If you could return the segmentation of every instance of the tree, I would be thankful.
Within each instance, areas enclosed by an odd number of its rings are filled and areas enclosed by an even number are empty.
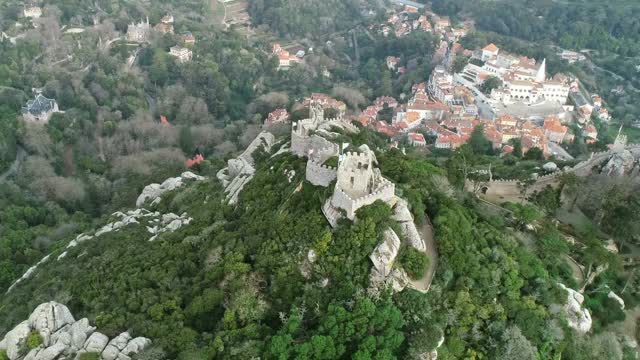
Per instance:
[[[490,94],[492,90],[496,89],[502,86],[502,80],[496,76],[489,76],[480,86],[479,90],[485,94]]]
[[[559,176],[560,182],[560,194],[565,193],[567,196],[572,198],[570,208],[569,206],[569,211],[573,211],[575,205],[578,198],[578,191],[580,180],[574,172],[564,172]]]
[[[483,155],[492,154],[492,144],[486,137],[484,133],[484,126],[481,124],[476,126],[473,130],[471,134],[468,142],[473,150],[474,153],[478,155]]]
[[[452,72],[455,73],[460,73],[465,68],[469,61],[470,57],[471,56],[459,55],[455,57],[455,58],[452,65]]]
[[[406,271],[410,278],[415,279],[419,279],[423,277],[425,273],[425,271],[429,265],[429,259],[427,255],[411,246],[405,246],[400,253],[399,258],[399,262],[404,270]]]
[[[538,359],[537,354],[538,353],[536,347],[522,334],[520,329],[516,326],[511,326],[505,330],[502,336],[502,345],[499,351],[499,358],[505,360],[534,360]]]
[[[182,126],[180,130],[179,139],[179,141],[180,147],[185,154],[190,155],[194,150],[194,144],[192,135],[191,130],[189,126]]]
[[[523,230],[530,224],[534,222],[540,218],[540,214],[536,208],[531,205],[515,204],[511,204],[510,208],[512,209],[513,213],[513,217],[516,225],[519,229]]]
[[[544,154],[542,150],[540,148],[536,147],[532,147],[526,152],[524,156],[524,160],[540,160],[538,161],[544,160]]]

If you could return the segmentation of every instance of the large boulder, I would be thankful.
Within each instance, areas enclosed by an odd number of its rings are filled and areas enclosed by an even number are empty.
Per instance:
[[[107,336],[99,332],[93,332],[86,341],[83,348],[87,352],[92,352],[101,353],[105,348],[109,340]]]
[[[44,303],[38,306],[29,317],[28,321],[31,328],[36,330],[44,336],[52,334],[66,325],[74,323],[75,319],[67,307],[56,302],[52,302]]]
[[[131,338],[130,334],[128,332],[124,332],[112,339],[102,352],[102,360],[117,360],[120,353],[127,345]]]
[[[140,207],[150,200],[152,202],[159,198],[164,193],[183,186],[186,181],[195,181],[204,180],[205,178],[190,172],[183,172],[180,177],[168,178],[161,184],[157,184],[155,183],[147,185],[139,196],[136,201],[136,206]]]
[[[628,150],[621,150],[614,153],[609,159],[603,168],[601,173],[609,176],[620,177],[630,173],[634,166],[636,160],[633,154]]]
[[[151,344],[151,340],[147,338],[141,337],[136,337],[128,342],[127,346],[122,350],[121,354],[123,354],[129,356],[138,353]]]
[[[383,234],[383,242],[375,248],[373,252],[370,256],[375,268],[379,270],[382,275],[386,277],[391,273],[394,262],[398,254],[401,245],[400,240],[396,233],[391,229],[386,229]]]
[[[31,331],[28,320],[25,320],[10,331],[6,334],[4,340],[4,344],[7,355],[10,360],[14,360],[19,358],[20,352],[23,344]]]
[[[584,296],[577,291],[569,288],[562,284],[557,284],[562,288],[566,290],[568,294],[567,302],[564,307],[564,308],[569,326],[573,328],[580,333],[586,333],[591,329],[592,323],[591,315],[588,310],[583,308],[582,304],[584,300]]]
[[[0,349],[5,350],[10,360],[61,360],[78,359],[81,353],[89,352],[101,354],[101,360],[131,360],[130,356],[142,350],[151,343],[149,339],[141,337],[132,339],[128,332],[124,332],[110,341],[106,335],[95,331],[95,327],[90,326],[89,321],[85,318],[75,321],[67,307],[55,302],[48,302],[38,306],[28,318],[6,334],[4,338],[0,340]],[[32,331],[37,331],[43,338],[43,344],[25,354],[25,342]]]

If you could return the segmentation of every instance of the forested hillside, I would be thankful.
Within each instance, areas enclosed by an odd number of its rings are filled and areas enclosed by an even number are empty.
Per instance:
[[[507,225],[502,218],[482,214],[482,205],[469,199],[464,204],[444,194],[435,184],[441,170],[423,160],[394,151],[380,155],[384,173],[398,183],[415,208],[426,208],[435,225],[440,263],[436,279],[428,296],[409,289],[397,294],[385,293],[373,298],[366,295],[370,265],[368,256],[380,240],[381,230],[390,225],[389,208],[381,203],[360,210],[358,223],[345,222],[333,233],[319,210],[327,192],[302,181],[301,174],[287,181],[289,171],[304,174],[304,162],[287,154],[261,161],[257,175],[242,192],[237,208],[221,204],[221,188],[216,180],[206,180],[166,195],[152,210],[187,214],[195,220],[179,232],[165,234],[153,242],[147,242],[143,226],[131,225],[124,230],[101,236],[69,250],[64,258],[43,264],[36,274],[3,297],[0,313],[1,332],[29,313],[39,303],[53,299],[67,304],[73,311],[94,319],[99,329],[110,337],[126,329],[156,340],[140,359],[189,358],[243,358],[247,357],[333,359],[338,358],[412,358],[433,349],[443,335],[445,339],[438,356],[447,359],[481,356],[510,359],[556,358],[581,359],[618,351],[605,333],[587,341],[575,336],[553,304],[563,304],[567,294],[554,281],[573,283],[569,270],[557,271],[558,255],[540,248],[537,252],[521,247],[511,231],[500,231]],[[311,268],[311,277],[304,278],[301,269],[310,248],[319,256]],[[549,229],[538,235],[544,246],[557,246],[557,233]],[[51,255],[56,259],[61,249]]]
[[[349,27],[359,23],[366,10],[375,9],[376,2],[369,3],[361,0],[334,0],[322,1],[296,0],[292,1],[286,0],[250,0],[249,10],[255,23],[268,25],[271,30],[278,33],[282,36],[302,36],[327,34],[348,29]]]
[[[488,1],[434,0],[433,5],[434,11],[453,16],[464,14],[470,15],[477,20],[477,25],[482,29],[537,42],[550,41],[564,48],[606,50],[624,56],[640,56],[640,6],[637,2],[624,0],[606,2],[586,0],[564,2],[560,1]]]

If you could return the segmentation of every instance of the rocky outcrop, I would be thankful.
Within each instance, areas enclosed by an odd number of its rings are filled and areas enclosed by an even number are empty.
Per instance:
[[[147,201],[151,201],[152,205],[159,202],[163,193],[174,190],[182,186],[189,181],[195,181],[204,180],[205,178],[190,172],[183,172],[180,177],[168,178],[161,184],[154,183],[146,186],[136,200],[136,206],[139,207],[143,206]]]
[[[414,219],[408,207],[407,201],[401,198],[397,198],[397,200],[392,218],[398,222],[403,230],[403,234],[408,244],[418,250],[424,252],[426,251],[426,245],[423,238],[422,238],[415,225]]]
[[[565,289],[568,293],[567,303],[565,304],[564,309],[569,326],[577,331],[581,333],[586,333],[591,329],[592,323],[591,315],[588,310],[583,308],[582,304],[584,300],[584,296],[575,290],[568,288],[562,284],[558,284],[561,288]]]
[[[86,318],[76,321],[67,307],[54,301],[39,305],[32,313],[28,319],[19,324],[5,335],[0,344],[0,349],[5,350],[9,360],[52,360],[77,359],[81,353],[91,352],[100,354],[100,360],[129,360],[132,355],[141,351],[152,343],[149,339],[142,337],[132,338],[127,331],[117,336],[110,341],[107,336],[95,330]],[[39,333],[43,341],[42,345],[28,351],[25,350],[25,342],[31,332]]]
[[[389,286],[396,292],[402,291],[407,285],[409,281],[408,277],[403,269],[394,268],[394,264],[399,251],[401,244],[400,240],[396,233],[391,229],[386,229],[383,235],[383,242],[375,248],[370,258],[374,265],[370,275],[370,287],[369,291],[374,293],[385,287]]]
[[[619,177],[627,175],[630,175],[637,166],[637,161],[633,153],[629,150],[621,149],[621,150],[614,152],[602,169],[601,173],[610,176]]]
[[[382,243],[376,247],[370,257],[373,263],[375,269],[377,269],[380,273],[386,277],[391,273],[394,263],[399,251],[401,243],[399,238],[393,230],[388,229],[384,231]]]
[[[622,311],[623,310],[625,309],[625,303],[623,299],[615,293],[612,291],[610,291],[607,296],[609,298],[615,300],[620,306]]]
[[[225,189],[226,199],[230,204],[235,204],[242,189],[253,177],[256,171],[254,165],[253,153],[261,148],[269,152],[275,141],[275,136],[268,131],[262,131],[249,145],[242,154],[236,158],[228,160],[227,168],[222,169],[217,173],[217,177],[221,182]]]

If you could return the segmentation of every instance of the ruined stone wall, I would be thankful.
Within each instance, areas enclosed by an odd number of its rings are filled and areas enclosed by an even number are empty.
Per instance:
[[[337,187],[336,188],[330,202],[334,207],[342,209],[346,211],[347,218],[351,220],[355,220],[355,212],[360,208],[374,203],[375,201],[380,200],[391,205],[395,202],[395,185],[387,180],[383,180],[384,184],[374,192],[353,200],[349,195]]]
[[[298,156],[303,157],[308,156],[309,150],[313,149],[315,152],[323,150],[328,148],[335,149],[336,154],[338,145],[332,143],[326,139],[322,137],[315,134],[309,137],[299,135],[295,133],[292,133],[291,144],[291,152]]]
[[[323,165],[320,163],[312,160],[308,160],[306,168],[306,179],[314,185],[319,186],[328,187],[332,181],[336,180],[337,174],[337,170],[336,168]]]

